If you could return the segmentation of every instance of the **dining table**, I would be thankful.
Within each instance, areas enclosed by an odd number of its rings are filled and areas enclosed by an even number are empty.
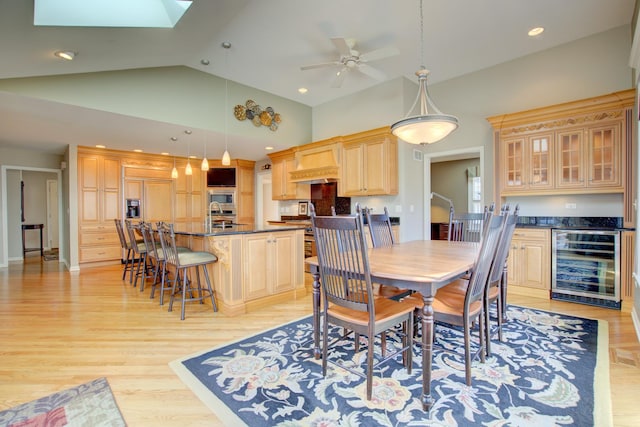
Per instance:
[[[442,240],[415,240],[382,247],[368,249],[368,254],[371,278],[372,282],[384,285],[390,285],[419,292],[425,301],[421,318],[422,322],[422,378],[423,384],[422,402],[424,410],[428,412],[435,402],[431,394],[431,378],[434,326],[433,301],[438,289],[468,273],[473,268],[480,245],[474,242],[457,242]],[[305,259],[307,271],[313,275],[313,296],[314,356],[317,360],[321,357],[320,344],[320,318],[321,282],[317,255]]]

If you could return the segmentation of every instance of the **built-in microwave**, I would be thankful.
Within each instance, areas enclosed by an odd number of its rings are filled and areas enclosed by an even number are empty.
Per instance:
[[[213,190],[209,190],[208,195],[209,208],[213,213],[230,214],[235,214],[236,200],[236,193],[235,189],[217,189]]]

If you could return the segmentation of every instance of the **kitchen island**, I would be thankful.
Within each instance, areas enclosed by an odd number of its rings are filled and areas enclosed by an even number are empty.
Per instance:
[[[306,294],[304,283],[304,226],[256,226],[252,224],[229,225],[225,223],[207,227],[202,225],[192,226],[192,230],[175,229],[177,244],[196,250],[211,252],[218,257],[218,262],[207,266],[216,295],[219,310],[226,315],[233,316],[243,314],[261,307],[302,297]]]

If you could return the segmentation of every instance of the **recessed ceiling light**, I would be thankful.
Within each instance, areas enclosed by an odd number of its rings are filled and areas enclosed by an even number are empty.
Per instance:
[[[75,52],[71,51],[57,51],[53,54],[57,57],[67,60],[72,61],[75,57],[77,55]]]
[[[174,136],[169,139],[172,139],[170,140],[174,142],[178,141],[178,138]]]
[[[167,156],[171,153],[166,152],[162,152],[161,155]]]
[[[192,159],[195,159],[197,157],[194,155],[189,155],[188,157]]]
[[[267,146],[266,145],[265,150],[272,150],[275,148],[271,146]]]
[[[97,145],[94,147],[99,148],[106,148],[106,146],[102,145]]]
[[[300,87],[298,90],[298,91],[300,94],[304,94],[308,92],[308,89],[304,87]]]
[[[140,153],[144,150],[139,149],[135,149],[132,151],[139,153]]]
[[[532,37],[539,35],[544,32],[544,28],[542,27],[536,27],[529,30],[528,34],[531,38]]]
[[[207,59],[201,59],[200,63],[203,65],[207,66],[210,65],[210,61]]]

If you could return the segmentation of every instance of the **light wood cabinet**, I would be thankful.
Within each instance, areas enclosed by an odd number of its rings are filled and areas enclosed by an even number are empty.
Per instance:
[[[189,176],[183,173],[187,162],[180,160],[176,165],[179,171],[178,178],[173,180],[175,197],[174,208],[174,222],[184,228],[189,229],[195,224],[203,224],[206,211],[206,199],[204,190],[206,178],[206,172],[201,170],[199,167],[192,165],[193,170],[192,175]]]
[[[634,185],[624,177],[632,175],[631,164],[626,159],[633,154],[634,131],[629,122],[635,99],[635,89],[602,96],[515,113],[496,116],[487,118],[494,128],[494,149],[497,161],[496,188],[501,197],[517,195],[620,193],[635,192]],[[632,223],[630,209],[625,208],[625,224]],[[625,197],[625,206],[632,202],[632,197]]]
[[[237,195],[236,208],[237,217],[236,222],[244,224],[251,224],[255,222],[255,174],[254,172],[255,162],[242,160],[237,160],[236,167],[237,184],[236,191]]]
[[[553,133],[542,133],[523,137],[505,139],[503,144],[502,171],[505,190],[513,192],[517,191],[540,190],[553,188]]]
[[[273,163],[271,167],[272,173],[272,200],[306,200],[310,198],[310,185],[297,183],[290,180],[290,172],[296,170],[296,165],[295,152],[291,149],[268,155]]]
[[[343,137],[341,161],[341,179],[338,190],[342,197],[383,195],[393,195],[398,194],[397,139],[389,132],[388,128],[384,128]]]
[[[120,161],[117,157],[104,156],[93,152],[85,152],[79,151],[78,155],[79,233],[79,259],[80,263],[120,259],[121,247],[115,226],[114,219],[120,217],[121,205],[120,176],[121,178]]]
[[[259,233],[246,236],[244,242],[245,293],[244,300],[250,300],[294,289],[295,263],[291,262],[294,257],[294,251],[296,246],[294,233],[277,232],[275,233]]]
[[[551,276],[550,261],[551,257],[550,246],[550,229],[535,229],[517,228],[514,233],[512,240],[507,262],[508,268],[508,289],[513,286],[550,290],[550,282]]]
[[[622,188],[622,176],[623,164],[621,160],[621,121],[618,120],[612,123],[590,128],[580,128],[557,133],[558,149],[557,153],[558,163],[556,171],[556,187],[562,189],[602,189],[611,188],[615,189]]]

